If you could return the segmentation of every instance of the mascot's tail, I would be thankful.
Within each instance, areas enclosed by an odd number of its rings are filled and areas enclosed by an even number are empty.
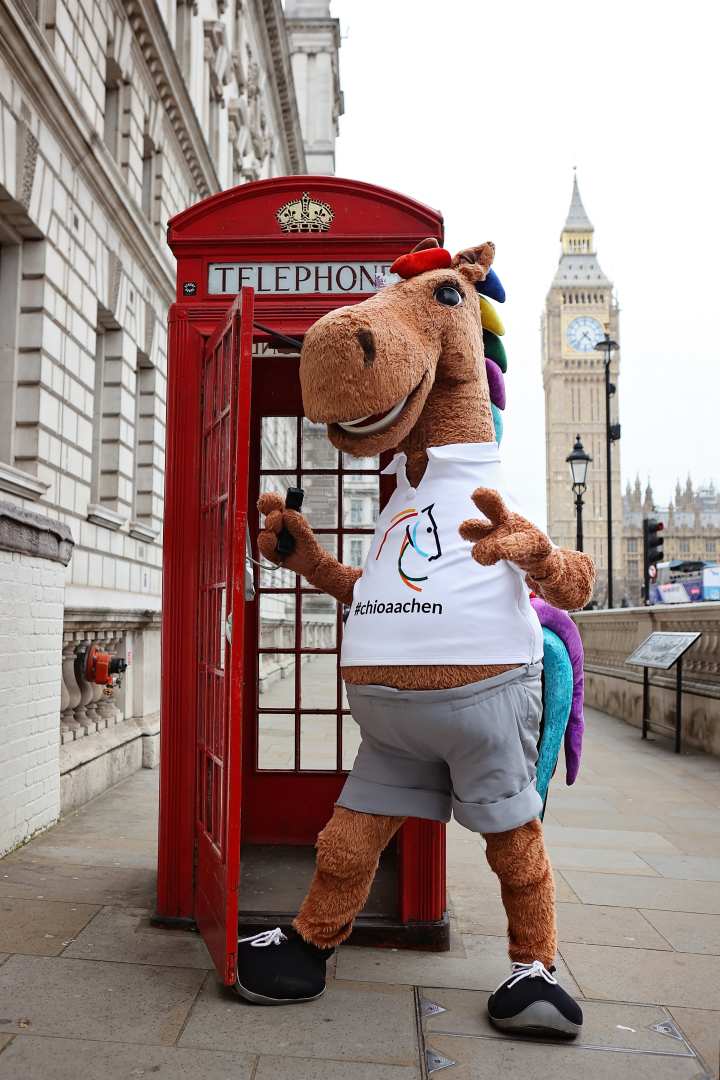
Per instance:
[[[583,647],[578,629],[567,613],[553,607],[537,596],[531,600],[543,628],[544,657],[543,715],[539,742],[536,785],[545,806],[550,781],[556,769],[561,744],[564,740],[567,785],[572,785],[578,775],[584,726],[583,707],[584,682],[583,661]],[[499,444],[503,433],[503,413],[506,402],[504,376],[507,370],[507,358],[501,338],[504,334],[504,325],[490,299],[504,303],[505,291],[496,273],[491,269],[483,282],[478,282],[475,287],[480,297],[484,349],[496,438]]]
[[[555,772],[561,744],[564,740],[566,771],[566,783],[570,785],[574,783],[579,771],[584,727],[583,705],[584,687],[584,660],[583,647],[578,629],[568,613],[553,607],[537,596],[530,599],[543,628],[544,646],[543,713],[538,752],[536,785],[545,805],[550,781]]]

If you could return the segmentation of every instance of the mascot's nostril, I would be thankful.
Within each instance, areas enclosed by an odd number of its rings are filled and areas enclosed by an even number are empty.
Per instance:
[[[364,356],[364,363],[365,367],[369,367],[374,363],[375,355],[375,343],[372,331],[368,329],[361,329],[356,332],[356,337],[363,350]]]

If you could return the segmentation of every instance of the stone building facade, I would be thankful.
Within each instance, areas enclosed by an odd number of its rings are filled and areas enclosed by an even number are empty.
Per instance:
[[[611,283],[600,266],[594,243],[594,230],[583,204],[575,177],[568,216],[561,233],[561,256],[547,297],[542,322],[542,369],[545,400],[548,533],[557,544],[574,548],[576,541],[576,514],[567,457],[579,432],[586,451],[593,457],[591,481],[584,499],[584,547],[594,558],[597,570],[596,601],[603,605],[607,594],[607,489],[605,463],[606,434],[605,419],[604,357],[594,346],[607,332],[619,344],[619,311]],[[614,442],[612,452],[611,490],[613,517],[619,524],[621,512],[620,443]],[[619,527],[613,542],[613,582],[624,582],[623,550]],[[614,352],[609,376],[616,390],[611,400],[611,424],[617,420],[620,350]]]
[[[174,263],[164,240],[167,219],[193,202],[223,188],[257,178],[333,169],[335,136],[342,107],[338,75],[339,31],[324,0],[270,0],[8,0],[0,6],[0,497],[21,508],[32,509],[68,527],[76,547],[65,574],[63,643],[60,765],[64,807],[78,805],[134,767],[155,761],[159,713],[159,632],[167,364],[165,322],[174,293]],[[99,707],[96,692],[77,672],[76,649],[89,640],[127,657],[130,664],[121,688]]]
[[[648,483],[643,494],[639,478],[632,485],[628,482],[623,499],[623,526],[622,539],[626,574],[624,594],[626,601],[633,605],[641,603],[641,591],[643,568],[643,518],[650,517],[663,523],[663,548],[664,560],[684,560],[720,562],[720,493],[712,480],[708,485],[695,488],[689,475],[684,486],[677,482],[674,496],[666,508],[655,507],[652,486]]]

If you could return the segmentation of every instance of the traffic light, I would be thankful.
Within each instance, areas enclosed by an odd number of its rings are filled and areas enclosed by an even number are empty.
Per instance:
[[[664,527],[663,522],[650,518],[644,518],[643,523],[643,594],[645,603],[649,604],[650,569],[663,560],[663,539],[662,534]]]

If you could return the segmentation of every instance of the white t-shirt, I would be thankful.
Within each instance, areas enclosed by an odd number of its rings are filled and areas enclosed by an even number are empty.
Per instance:
[[[533,663],[543,658],[543,641],[540,623],[531,605],[523,571],[516,564],[503,560],[492,566],[480,566],[471,556],[472,544],[459,537],[458,525],[467,518],[482,518],[470,495],[480,486],[497,490],[511,510],[518,509],[506,488],[496,442],[428,447],[428,465],[417,489],[410,486],[405,472],[406,454],[397,454],[384,472],[397,475],[397,489],[381,513],[362,574],[355,585],[353,599],[343,636],[341,664],[345,666],[378,665],[467,665]]]

